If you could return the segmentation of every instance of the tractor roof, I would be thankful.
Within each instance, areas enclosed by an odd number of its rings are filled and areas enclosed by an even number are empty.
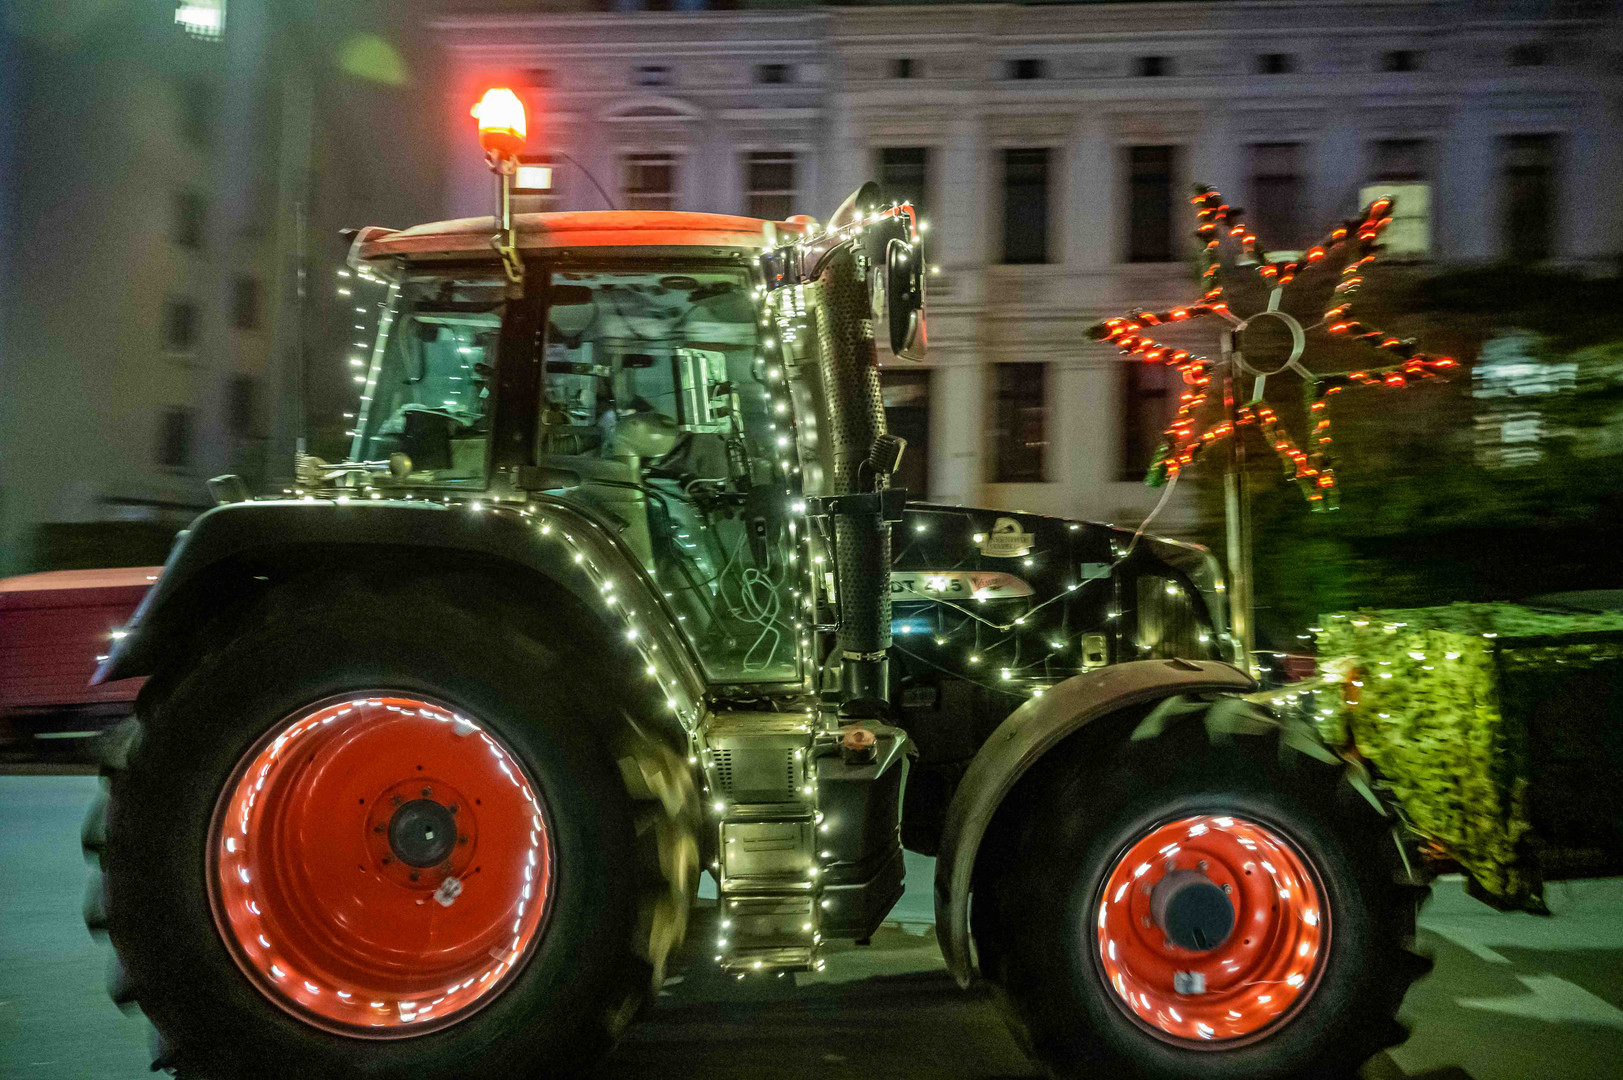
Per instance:
[[[781,222],[730,215],[674,211],[569,212],[514,214],[515,241],[520,249],[641,248],[689,249],[706,248],[729,254],[763,250],[807,231],[812,219],[801,217]],[[395,258],[451,257],[494,254],[491,241],[498,225],[492,216],[440,221],[400,230],[372,227],[358,231],[351,261],[366,262]]]

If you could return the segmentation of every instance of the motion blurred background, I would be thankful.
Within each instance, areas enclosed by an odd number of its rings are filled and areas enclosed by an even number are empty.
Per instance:
[[[208,505],[206,478],[233,471],[261,494],[291,485],[295,451],[342,458],[383,292],[345,270],[346,229],[489,213],[492,181],[473,146],[469,107],[488,85],[513,86],[530,111],[529,164],[551,172],[546,192],[520,197],[518,210],[688,209],[762,216],[824,215],[870,177],[923,208],[932,265],[930,360],[882,364],[890,426],[910,442],[900,479],[916,498],[1137,524],[1161,494],[1144,481],[1183,388],[1174,370],[1124,359],[1083,332],[1105,315],[1184,304],[1197,295],[1192,184],[1220,188],[1275,252],[1298,250],[1380,194],[1398,199],[1385,250],[1358,299],[1362,317],[1462,362],[1452,378],[1350,391],[1332,400],[1341,509],[1314,514],[1265,448],[1251,457],[1258,640],[1281,678],[1303,673],[1345,612],[1455,633],[1457,617],[1391,615],[1473,601],[1472,634],[1558,633],[1526,613],[1600,615],[1582,631],[1613,633],[1623,587],[1617,540],[1623,521],[1623,12],[1610,0],[1215,0],[1150,3],[865,3],[448,0],[10,0],[0,21],[0,575],[158,565],[177,530]],[[1223,547],[1219,470],[1200,460],[1169,501],[1154,531]],[[1273,378],[1266,397],[1299,444],[1311,425],[1301,379]],[[1315,340],[1304,360],[1317,372],[1369,363],[1353,345]],[[1623,715],[1615,671],[1579,696],[1603,716]],[[1571,747],[1571,754],[1623,769],[1623,736]],[[1585,657],[1617,668],[1610,638],[1584,638]],[[1215,352],[1215,329],[1203,323],[1174,343]],[[1465,716],[1476,700],[1456,694],[1424,707]],[[1236,311],[1261,309],[1267,295],[1238,290]],[[141,593],[145,574],[96,580]]]

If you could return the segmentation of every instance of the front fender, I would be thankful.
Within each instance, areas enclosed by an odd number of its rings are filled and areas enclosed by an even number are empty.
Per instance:
[[[1181,694],[1209,691],[1251,692],[1257,686],[1251,676],[1223,662],[1172,660],[1130,661],[1076,676],[1025,702],[997,728],[972,760],[948,808],[936,868],[934,895],[938,939],[948,967],[961,986],[968,986],[972,978],[969,926],[970,891],[980,844],[1005,797],[1043,754],[1086,725],[1126,707]]]
[[[154,673],[168,648],[210,618],[251,600],[258,584],[333,565],[397,566],[404,576],[424,566],[474,560],[514,583],[541,576],[573,593],[614,632],[634,641],[680,719],[696,716],[703,699],[704,681],[688,644],[675,629],[677,621],[637,567],[636,559],[610,530],[567,503],[538,497],[523,508],[474,502],[447,503],[423,500],[269,500],[222,505],[201,515],[177,541],[156,584],[148,592],[92,681],[96,683]]]

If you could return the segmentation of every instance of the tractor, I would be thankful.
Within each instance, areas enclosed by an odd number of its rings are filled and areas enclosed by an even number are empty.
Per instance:
[[[511,195],[523,110],[493,90],[476,114],[501,201],[496,216],[353,233],[346,265],[386,293],[344,462],[300,458],[296,487],[258,499],[224,476],[96,673],[100,682],[145,676],[134,716],[113,740],[83,839],[94,865],[85,918],[114,948],[110,993],[151,1020],[157,1067],[205,1078],[567,1076],[606,1053],[679,965],[711,964],[742,980],[822,969],[831,939],[867,940],[903,892],[903,847],[935,857],[936,935],[953,978],[991,982],[1021,1045],[1057,1074],[1273,1078],[1348,1070],[1403,1038],[1398,1005],[1429,963],[1411,948],[1425,891],[1402,821],[1364,768],[1329,751],[1306,721],[1264,703],[1226,616],[1223,576],[1205,549],[1085,521],[911,502],[892,480],[906,445],[885,428],[875,330],[902,361],[923,355],[928,269],[915,212],[866,184],[822,223],[669,211],[513,213]],[[702,873],[715,879],[714,907],[697,900]]]

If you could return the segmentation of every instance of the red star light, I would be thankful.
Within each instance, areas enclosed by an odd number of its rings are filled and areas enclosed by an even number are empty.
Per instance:
[[[1197,209],[1196,237],[1203,243],[1201,283],[1206,290],[1195,303],[1159,313],[1135,309],[1125,316],[1107,319],[1089,328],[1090,338],[1111,343],[1131,358],[1177,368],[1186,386],[1150,474],[1174,476],[1203,450],[1246,426],[1256,425],[1283,462],[1288,477],[1302,484],[1311,503],[1320,508],[1336,483],[1327,448],[1332,444],[1327,398],[1349,386],[1404,386],[1458,365],[1454,359],[1420,352],[1411,340],[1401,340],[1351,316],[1351,297],[1363,282],[1362,271],[1377,257],[1380,233],[1390,222],[1394,200],[1388,196],[1373,201],[1358,218],[1342,222],[1297,259],[1273,260],[1241,217],[1242,211],[1226,204],[1217,190],[1199,184],[1191,201]],[[1216,360],[1164,345],[1149,335],[1149,328],[1211,316],[1219,317],[1237,332],[1257,318],[1272,317],[1286,324],[1294,340],[1290,358],[1273,371],[1260,371],[1246,364],[1242,352],[1228,353]],[[1322,329],[1328,334],[1364,342],[1392,360],[1380,367],[1327,374],[1313,373],[1299,363],[1308,332]],[[1280,425],[1274,410],[1262,400],[1260,381],[1288,368],[1305,379],[1312,432],[1308,450],[1302,450]],[[1273,290],[1268,308],[1243,320],[1229,309],[1220,279],[1223,237],[1238,241],[1240,263],[1251,263],[1260,280]],[[1340,258],[1340,277],[1320,321],[1304,328],[1278,306],[1284,289],[1302,272],[1329,265]],[[1251,401],[1237,401],[1233,415],[1203,429],[1196,423],[1196,413],[1209,399],[1212,373],[1232,363],[1235,383],[1244,372],[1258,381]]]

